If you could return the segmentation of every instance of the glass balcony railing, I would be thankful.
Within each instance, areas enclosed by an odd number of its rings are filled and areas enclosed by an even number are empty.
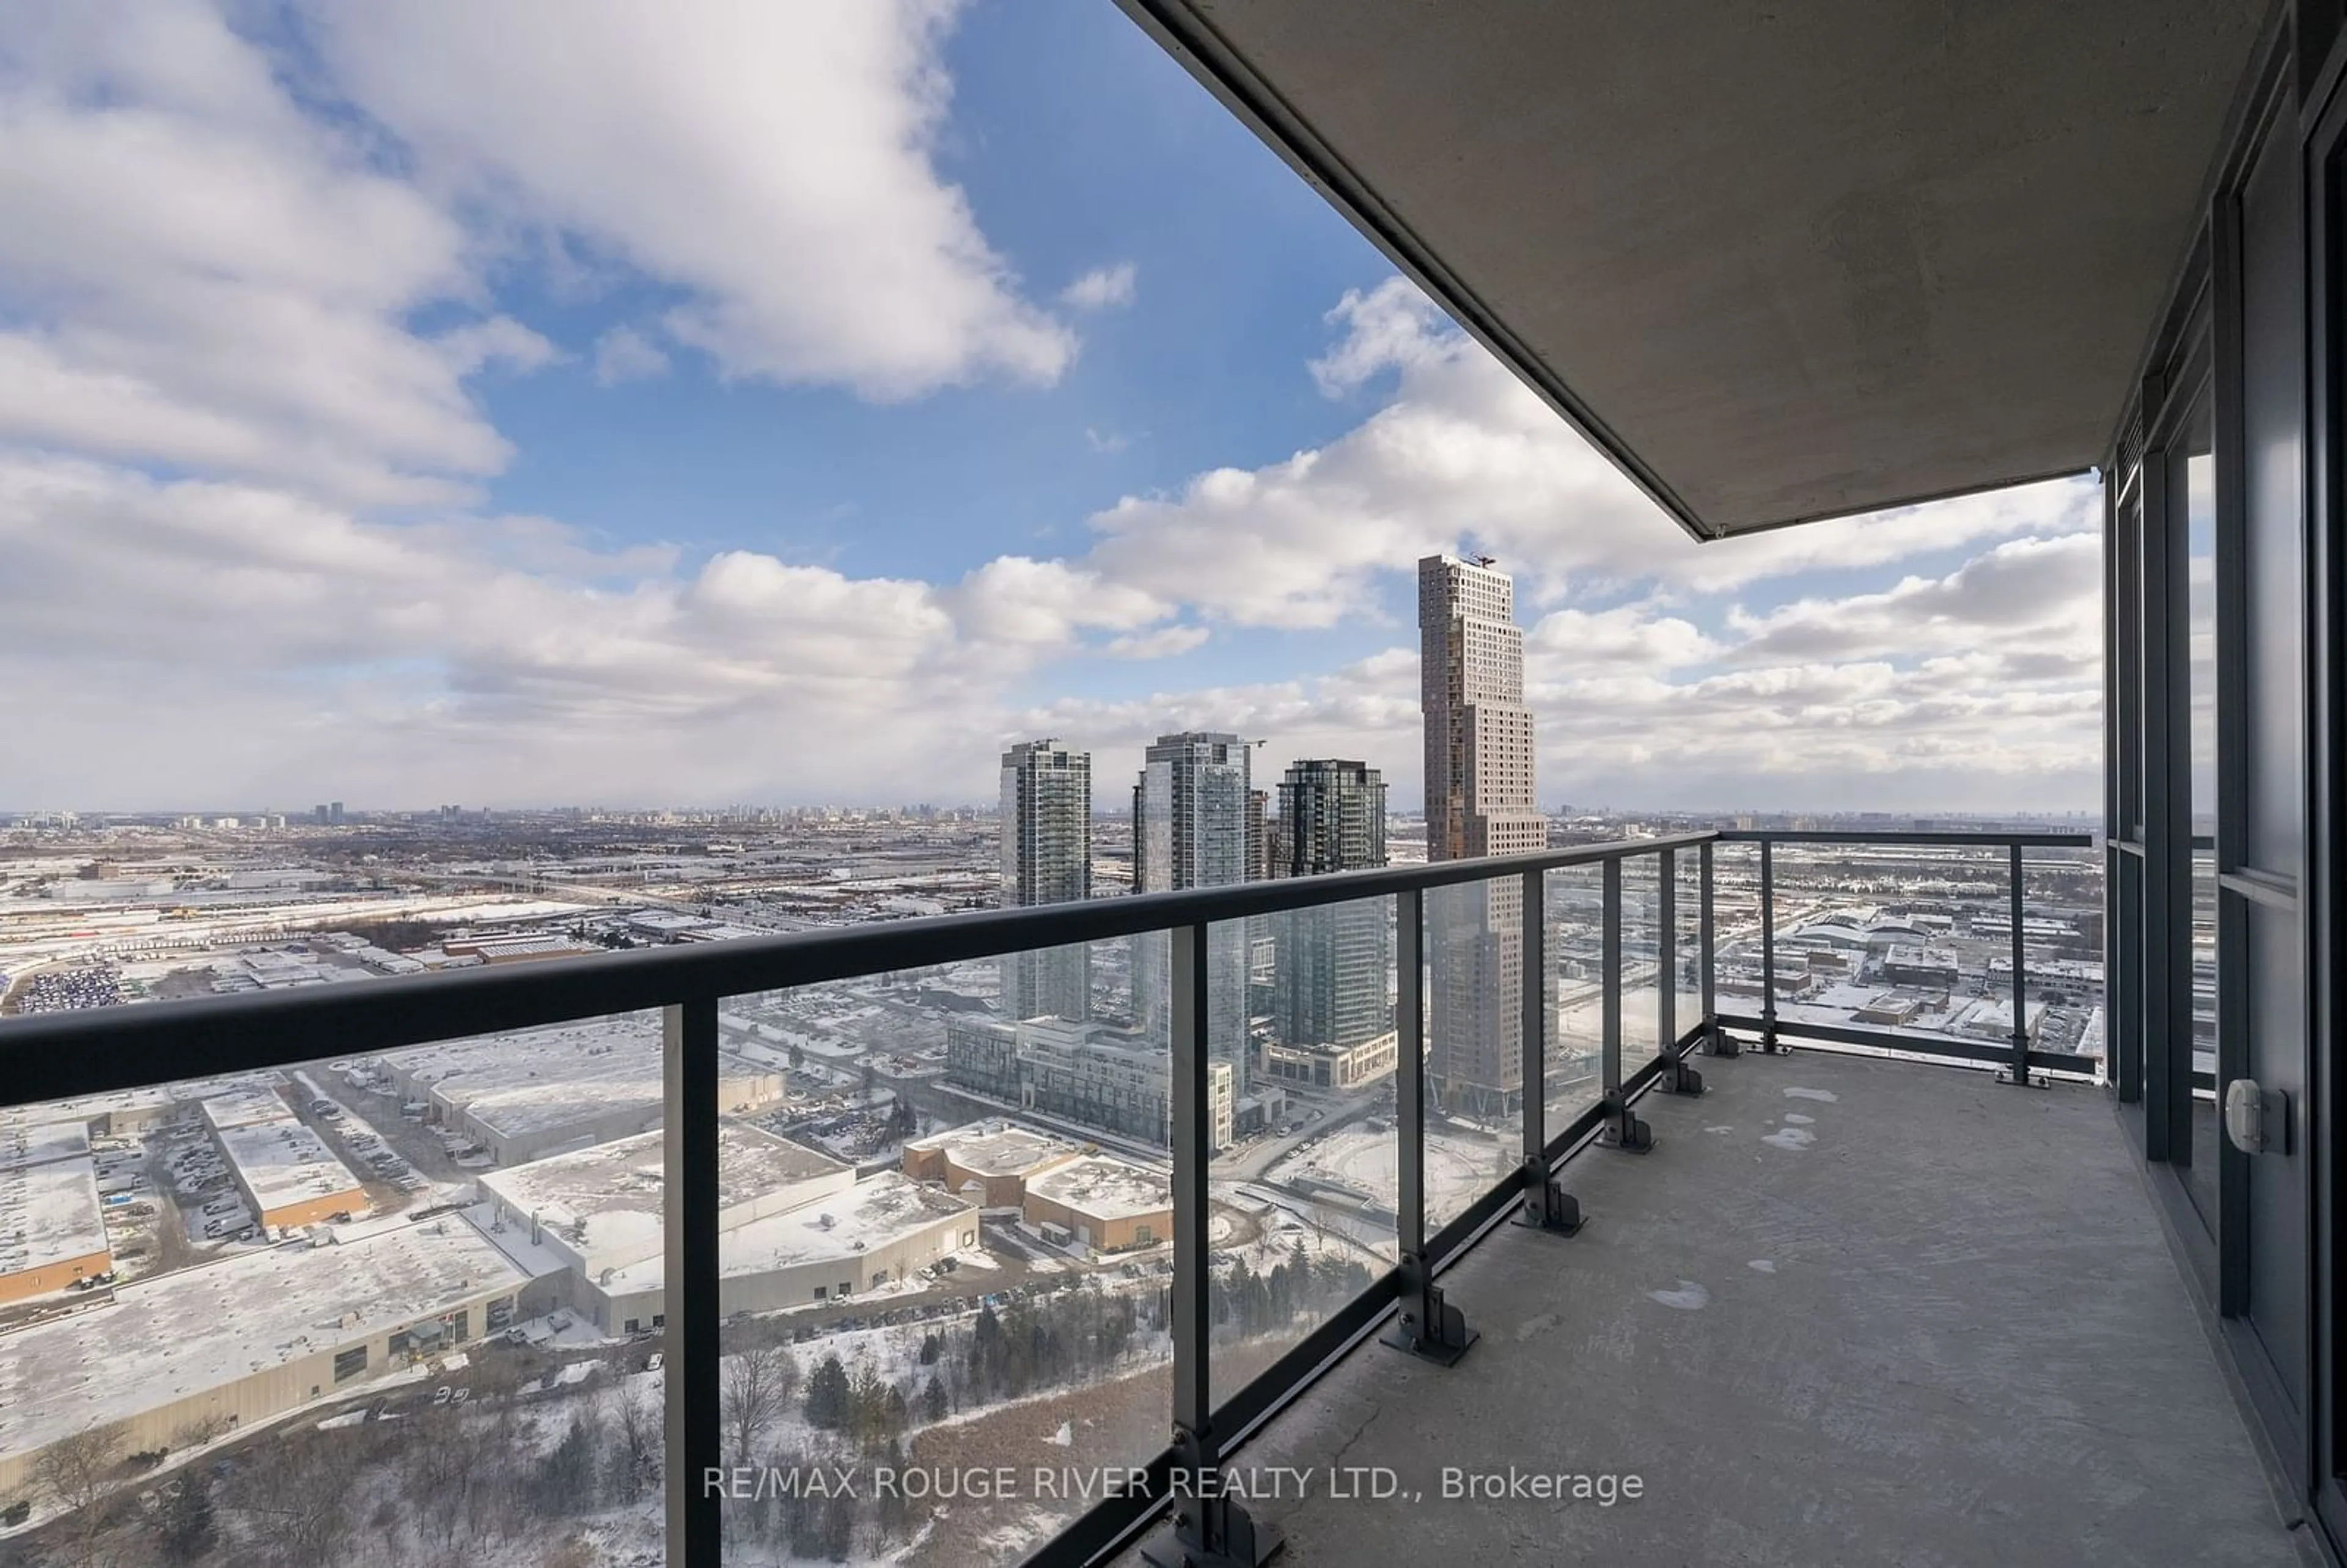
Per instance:
[[[1722,833],[1718,858],[1737,864],[1717,925],[1716,984],[1722,1026],[1757,1032],[1765,1050],[1788,1038],[1994,1066],[2024,1081],[2038,1073],[2099,1074],[2104,1048],[2101,875],[2085,834],[1892,833],[1856,835],[1766,830]]]
[[[237,997],[39,1014],[1,1023],[0,1242],[0,1532],[69,1556],[149,1560],[231,1539],[251,1561],[334,1563],[362,1532],[420,1561],[545,1556],[582,1532],[683,1564],[846,1556],[917,1563],[1092,1561],[1171,1512],[1183,1540],[1247,1556],[1269,1538],[1211,1479],[1230,1453],[1344,1352],[1371,1335],[1445,1362],[1473,1337],[1440,1276],[1492,1225],[1579,1225],[1558,1167],[1582,1146],[1649,1147],[1639,1096],[1700,1083],[1690,1056],[1790,1040],[1999,1067],[2020,1079],[2098,1068],[2100,888],[2084,835],[1704,834]]]

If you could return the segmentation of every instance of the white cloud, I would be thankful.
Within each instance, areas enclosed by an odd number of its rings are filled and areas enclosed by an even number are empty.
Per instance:
[[[1092,520],[1101,538],[1091,560],[1104,575],[1242,624],[1313,629],[1374,613],[1379,581],[1427,554],[1472,540],[1517,575],[1520,593],[1532,602],[1554,602],[1570,589],[1648,583],[1670,591],[1715,592],[1805,569],[1867,569],[1920,552],[2028,532],[2071,531],[2092,524],[2098,493],[2090,482],[2063,481],[1697,546],[1481,348],[1445,321],[1410,283],[1397,278],[1367,293],[1350,292],[1329,316],[1343,335],[1310,369],[1325,392],[1350,395],[1393,372],[1394,395],[1347,435],[1266,466],[1205,471],[1171,495],[1126,497]]]
[[[459,375],[467,375],[491,364],[527,374],[558,362],[563,357],[560,350],[545,337],[509,317],[499,315],[453,329],[432,340]]]
[[[413,186],[375,170],[362,146],[296,108],[261,55],[195,0],[158,0],[143,5],[15,6],[0,36],[0,294],[16,325],[0,335],[0,436],[240,475],[283,477],[358,501],[405,503],[450,498],[506,463],[510,450],[464,391],[463,378],[493,356],[524,367],[544,341],[512,322],[458,326],[436,343],[406,329],[408,313],[430,303],[462,308],[479,300],[462,228]]]
[[[1269,743],[1254,759],[1257,774],[1274,775],[1296,756],[1363,756],[1402,783],[1404,795],[1416,794],[1419,712],[1414,652],[1395,648],[1327,672],[1255,684],[1156,692],[1128,699],[1063,698],[1018,711],[1001,733],[1052,734],[1093,750],[1095,783],[1111,797],[1128,767],[1137,770],[1142,748],[1159,734],[1191,728],[1225,730]]]
[[[2004,542],[1939,579],[1908,576],[1887,590],[1830,599],[1806,598],[1758,616],[1732,610],[1729,622],[1743,638],[1736,655],[1741,661],[1876,657],[1901,659],[1989,648],[2022,647],[2037,656],[2059,653],[2076,663],[2100,660],[2101,538],[2094,533],[2075,533],[2049,539],[2032,538]]]
[[[1090,548],[1062,560],[1001,556],[949,582],[851,576],[752,549],[610,548],[553,518],[482,515],[477,488],[512,458],[472,382],[557,364],[562,349],[498,308],[491,281],[532,264],[569,300],[626,280],[673,302],[593,342],[590,370],[603,384],[665,373],[676,347],[708,354],[726,376],[830,384],[884,400],[982,380],[1051,383],[1077,350],[1071,330],[1025,292],[935,160],[949,97],[939,47],[957,7],[942,0],[750,8],[694,28],[620,4],[319,7],[309,15],[318,57],[258,49],[195,0],[9,9],[0,42],[0,730],[15,737],[6,802],[160,804],[331,797],[683,800],[983,795],[992,752],[1011,733],[1069,734],[1112,781],[1156,733],[1193,724],[1269,738],[1266,770],[1299,754],[1365,756],[1411,801],[1420,759],[1415,652],[1407,646],[1295,679],[1184,688],[1181,661],[1228,625],[1308,630],[1373,625],[1419,555],[1472,540],[1518,574],[1546,799],[1844,804],[1867,793],[1955,807],[2060,789],[2091,800],[2099,702],[2094,487],[2064,483],[1696,548],[1410,286],[1397,280],[1338,302],[1327,352],[1304,368],[1326,395],[1366,407],[1345,435],[1262,466],[1211,468],[1093,516]],[[1061,661],[1159,661],[1151,694],[1036,702]],[[1073,312],[1128,303],[1137,272],[1127,261],[1085,274],[1049,303]],[[1816,580],[1789,602],[1729,600],[1797,571],[1872,569],[1865,592]],[[1925,550],[1971,558],[1881,587],[1881,568]],[[1127,437],[1088,427],[1096,452]]]
[[[1102,455],[1113,455],[1124,451],[1130,445],[1127,436],[1115,433],[1103,433],[1092,427],[1087,427],[1084,432],[1087,444],[1093,452]]]
[[[855,578],[735,549],[681,574],[664,549],[609,553],[540,519],[466,519],[421,527],[372,523],[281,491],[218,482],[164,482],[86,461],[0,457],[0,554],[11,563],[11,592],[0,598],[0,716],[13,734],[36,736],[12,791],[80,779],[74,798],[280,798],[289,769],[321,786],[335,769],[385,791],[401,780],[438,799],[449,782],[496,779],[534,799],[624,788],[667,799],[728,784],[823,794],[831,770],[878,788],[890,768],[922,767],[920,738],[976,732],[988,680],[935,589],[913,580]],[[65,685],[113,715],[87,751],[66,748]]]
[[[1346,331],[1327,354],[1309,363],[1308,368],[1324,395],[1333,398],[1352,394],[1386,369],[1405,369],[1428,364],[1443,357],[1458,334],[1430,299],[1406,280],[1397,276],[1367,292],[1349,290],[1323,320]]]
[[[1106,582],[1095,574],[1061,561],[1003,556],[985,564],[941,596],[965,636],[976,642],[1044,651],[1071,645],[1080,630],[1095,629],[1124,631],[1143,628],[1173,613],[1173,607],[1129,587]]]
[[[1008,264],[987,242],[962,191],[941,178],[933,156],[951,97],[939,53],[958,6],[950,0],[841,0],[698,15],[688,26],[662,9],[610,1],[516,0],[488,7],[459,0],[415,0],[393,6],[314,6],[313,29],[338,85],[415,158],[423,182],[509,226],[559,235],[684,292],[664,324],[675,341],[708,354],[726,376],[847,385],[870,399],[901,399],[995,374],[1033,384],[1054,381],[1077,352],[1072,333],[1023,297]]]
[[[1137,272],[1134,262],[1129,261],[1084,272],[1061,292],[1060,302],[1072,310],[1090,311],[1129,305],[1134,297]]]
[[[1209,641],[1212,632],[1206,628],[1195,626],[1169,626],[1152,632],[1124,635],[1112,640],[1102,647],[1101,651],[1112,658],[1143,660],[1174,657],[1194,650]]]
[[[1629,667],[1665,671],[1699,664],[1718,657],[1721,647],[1686,620],[1651,614],[1649,605],[1633,604],[1603,610],[1559,610],[1542,617],[1525,634],[1527,662],[1578,670]]]
[[[663,376],[670,369],[670,358],[658,345],[634,328],[623,325],[608,330],[595,343],[594,378],[600,385],[609,386],[628,381]]]

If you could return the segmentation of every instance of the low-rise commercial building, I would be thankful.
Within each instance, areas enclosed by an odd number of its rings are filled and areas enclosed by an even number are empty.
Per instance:
[[[86,1156],[92,1153],[87,1122],[70,1121],[26,1122],[0,1125],[0,1169],[15,1168]]]
[[[891,1282],[980,1240],[972,1204],[888,1172],[859,1183],[849,1165],[753,1126],[726,1122],[720,1131],[719,1212],[722,1310],[764,1312],[826,1299]],[[485,1204],[470,1217],[504,1253],[540,1281],[541,1291],[610,1334],[633,1333],[662,1323],[664,1136],[657,1132],[485,1174],[478,1181]]]
[[[490,1221],[527,1232],[532,1245],[553,1249],[586,1279],[661,1254],[665,1136],[654,1132],[483,1174],[477,1184],[492,1207]],[[827,1155],[753,1127],[730,1121],[720,1124],[719,1225],[722,1231],[840,1194],[855,1184],[853,1169]]]
[[[1960,974],[1959,958],[1952,948],[1901,944],[1890,947],[1881,958],[1883,977],[1898,984],[1948,989],[1956,983]]]
[[[1172,1188],[1167,1175],[1105,1154],[1091,1153],[1053,1166],[1029,1178],[1020,1205],[1022,1217],[1051,1237],[1055,1230],[1087,1246],[1107,1253],[1153,1245],[1171,1238],[1173,1219]]]
[[[903,1172],[916,1181],[933,1182],[989,1209],[1016,1208],[1021,1203],[1029,1178],[1077,1157],[1081,1151],[1074,1142],[1047,1132],[1007,1122],[980,1122],[907,1142],[903,1146]]]
[[[956,1251],[979,1245],[978,1212],[959,1197],[922,1185],[897,1173],[881,1173],[823,1199],[730,1228],[720,1236],[720,1313],[764,1312],[846,1297],[899,1281]],[[589,1281],[582,1307],[606,1333],[627,1332],[658,1324],[663,1312],[662,1257],[657,1255]]]
[[[467,1225],[446,1220],[387,1227],[359,1239],[317,1247],[295,1244],[243,1253],[116,1288],[111,1302],[0,1337],[0,1499],[24,1494],[40,1453],[57,1440],[94,1427],[118,1427],[124,1451],[178,1448],[334,1393],[508,1321],[529,1278]]]
[[[110,1271],[112,1259],[92,1160],[86,1155],[0,1168],[0,1303],[16,1301],[64,1288],[78,1278],[91,1278]]]
[[[956,1017],[947,1020],[947,1082],[997,1100],[1138,1142],[1170,1147],[1171,1063],[1167,1049],[1131,1031],[1049,1017],[1013,1021],[982,1017]],[[1207,1120],[1211,1147],[1224,1149],[1234,1141],[1237,1112],[1235,1071],[1231,1061],[1218,1057],[1208,1063]]]
[[[642,1013],[413,1048],[387,1054],[382,1065],[405,1098],[426,1105],[435,1122],[463,1132],[501,1165],[518,1165],[555,1153],[650,1131],[660,1123],[663,1093],[661,1022],[656,1014]],[[735,1114],[753,1111],[781,1097],[782,1075],[732,1053],[723,1053],[720,1065],[720,1109]]]
[[[361,1183],[313,1130],[297,1120],[285,1102],[268,1091],[255,1091],[204,1100],[200,1110],[225,1157],[230,1174],[257,1223],[268,1228],[292,1227],[363,1213],[370,1206]]]
[[[1327,1045],[1292,1046],[1273,1040],[1264,1046],[1264,1071],[1268,1078],[1301,1086],[1338,1091],[1358,1088],[1393,1071],[1397,1061],[1397,1036],[1390,1030],[1348,1046]]]

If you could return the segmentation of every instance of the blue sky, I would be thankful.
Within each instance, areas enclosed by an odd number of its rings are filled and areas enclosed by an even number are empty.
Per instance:
[[[1092,749],[1107,802],[1152,733],[1198,725],[1268,737],[1266,756],[1364,755],[1413,804],[1419,771],[1410,564],[1425,551],[1478,543],[1516,572],[1548,803],[1951,810],[2090,806],[2098,792],[2096,493],[2086,479],[1699,549],[1686,541],[1105,0],[894,0],[712,10],[682,32],[653,8],[524,0],[323,8],[178,0],[68,8],[1,2],[0,323],[0,539],[20,589],[0,598],[0,806],[118,806],[978,800],[1007,740],[1048,732]]]

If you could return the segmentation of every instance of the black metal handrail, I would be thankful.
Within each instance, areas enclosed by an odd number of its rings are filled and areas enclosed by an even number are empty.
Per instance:
[[[1057,905],[1006,908],[584,957],[550,964],[495,966],[284,990],[18,1017],[0,1021],[0,1105],[28,1103],[315,1060],[317,1040],[333,1039],[337,1056],[805,986],[1259,916],[1602,862],[1706,842],[1708,832],[1584,845],[1514,856],[1381,868]]]
[[[1774,1017],[1772,845],[1776,842],[2003,846],[2012,859],[2016,1045],[2010,1050],[1891,1031],[1811,1029],[1813,1036],[1921,1056],[1971,1055],[2009,1062],[2020,1078],[2092,1063],[2029,1050],[2022,1005],[2021,847],[2088,845],[2085,834],[1850,834],[1735,829],[1574,846],[1525,855],[929,918],[331,987],[11,1019],[0,1024],[0,1107],[317,1061],[323,1040],[337,1057],[651,1009],[664,1009],[668,1525],[671,1562],[715,1564],[720,1552],[719,1439],[718,1009],[726,998],[1163,931],[1171,935],[1174,1234],[1173,1443],[1143,1464],[1148,1485],[1094,1504],[1036,1553],[1035,1563],[1085,1563],[1125,1542],[1175,1495],[1184,1540],[1233,1553],[1258,1528],[1235,1503],[1167,1485],[1174,1470],[1205,1474],[1353,1346],[1392,1318],[1397,1343],[1439,1360],[1453,1358],[1473,1337],[1435,1281],[1476,1239],[1513,1211],[1528,1225],[1570,1232],[1581,1214],[1554,1179],[1560,1163],[1593,1139],[1636,1149],[1648,1135],[1632,1107],[1650,1089],[1700,1089],[1689,1052],[1736,1053],[1728,1028],[1752,1028],[1767,1050],[1804,1027]],[[1207,929],[1210,924],[1389,896],[1395,899],[1400,984],[1396,1008],[1399,1262],[1250,1381],[1212,1405],[1207,1377]],[[1546,1125],[1545,919],[1523,920],[1522,1163],[1430,1235],[1424,1197],[1426,891],[1517,878],[1526,913],[1542,910],[1547,873],[1592,865],[1604,872],[1603,1032],[1599,1099],[1559,1128]],[[1718,1012],[1715,998],[1714,847],[1720,841],[1758,843],[1767,1003],[1759,1019]],[[1652,855],[1656,860],[1657,1051],[1641,1063],[1623,1061],[1623,864]],[[1679,1029],[1676,866],[1690,851],[1699,866],[1701,1020]]]
[[[2094,835],[2074,830],[2014,831],[1912,830],[1863,830],[1719,829],[1715,835],[1718,841],[1800,844],[1846,844],[1891,845],[1997,847],[2091,847],[2095,842]]]

